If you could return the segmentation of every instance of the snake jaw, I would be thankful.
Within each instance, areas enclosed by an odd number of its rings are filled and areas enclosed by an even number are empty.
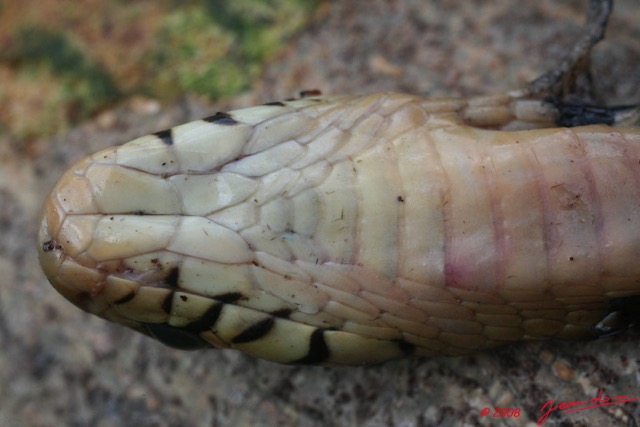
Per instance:
[[[95,210],[85,202],[90,201],[86,196],[91,194],[86,191],[84,180],[76,174],[77,169],[88,163],[86,158],[64,174],[54,188],[44,204],[41,217],[41,224],[38,237],[39,249],[39,260],[42,268],[49,280],[56,290],[75,305],[86,311],[96,313],[100,311],[99,307],[92,307],[91,300],[87,295],[96,295],[100,290],[102,280],[98,277],[95,270],[87,268],[79,262],[82,258],[78,256],[82,253],[87,239],[92,235],[77,227],[70,227],[66,225],[70,213]]]
[[[39,261],[45,274],[54,288],[73,304],[85,311],[115,322],[124,324],[138,330],[143,329],[142,325],[118,314],[113,308],[114,302],[125,299],[140,286],[132,281],[122,281],[112,275],[120,262],[102,261],[90,250],[95,241],[97,226],[102,216],[95,203],[95,191],[85,175],[87,169],[95,158],[104,158],[106,153],[111,153],[112,149],[96,154],[77,163],[61,177],[44,204],[41,217],[41,223],[38,237]]]

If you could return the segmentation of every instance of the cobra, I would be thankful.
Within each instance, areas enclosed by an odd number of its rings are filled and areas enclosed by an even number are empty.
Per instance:
[[[51,284],[77,307],[180,348],[229,347],[275,362],[357,365],[408,356],[459,355],[523,340],[546,338],[583,339],[609,334],[626,327],[640,292],[640,236],[640,132],[637,108],[609,109],[547,101],[545,97],[578,62],[577,57],[563,73],[550,73],[524,90],[468,99],[430,99],[395,93],[333,97],[313,96],[221,113],[104,150],[77,163],[63,175],[44,204],[39,240],[40,263]],[[599,14],[603,31],[608,11]]]

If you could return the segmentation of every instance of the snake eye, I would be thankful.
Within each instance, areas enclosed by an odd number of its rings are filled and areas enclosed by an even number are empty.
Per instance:
[[[160,324],[152,323],[146,323],[145,325],[150,335],[167,346],[183,350],[195,350],[203,348],[211,348],[211,345],[201,338],[198,334],[168,325],[164,323]]]

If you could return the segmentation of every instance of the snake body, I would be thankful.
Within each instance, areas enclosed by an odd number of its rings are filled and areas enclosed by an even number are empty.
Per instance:
[[[364,364],[408,356],[460,355],[521,340],[553,337],[571,339],[593,338],[615,330],[627,303],[640,294],[640,128],[593,125],[559,129],[545,103],[504,95],[458,100],[431,100],[403,94],[382,93],[365,96],[310,97],[221,113],[98,152],[76,164],[60,179],[45,204],[39,238],[41,264],[52,286],[82,309],[182,348],[215,347],[237,349],[255,356],[283,363]]]

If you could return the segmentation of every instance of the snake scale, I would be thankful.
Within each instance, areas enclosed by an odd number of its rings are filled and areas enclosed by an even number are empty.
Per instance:
[[[591,119],[608,111],[586,108],[581,114],[592,118],[576,127],[558,127],[558,109],[549,103],[513,92],[467,99],[428,99],[400,93],[326,97],[316,95],[221,113],[101,151],[77,163],[64,174],[45,203],[39,237],[39,260],[51,284],[79,308],[157,338],[168,345],[188,349],[210,346],[236,349],[274,362],[349,365],[376,363],[407,356],[461,355],[522,340],[546,338],[585,339],[610,333],[627,326],[629,307],[640,297],[640,127],[614,127]]]

